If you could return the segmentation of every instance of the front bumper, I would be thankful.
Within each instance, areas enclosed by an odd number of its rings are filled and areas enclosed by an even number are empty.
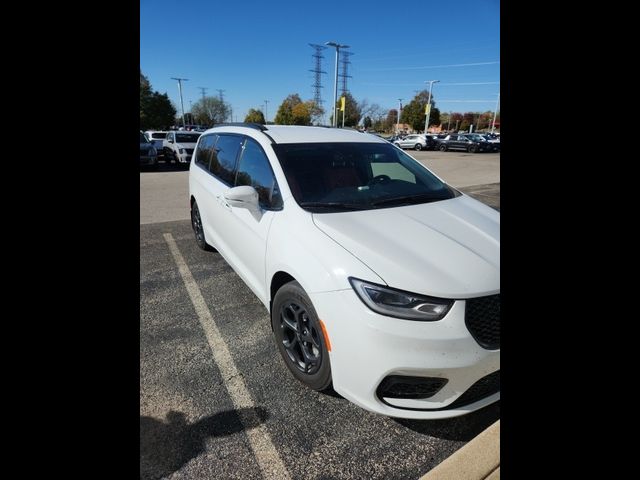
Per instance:
[[[475,383],[500,369],[500,350],[484,350],[473,338],[464,323],[465,300],[456,301],[444,320],[433,322],[413,321],[387,317],[377,314],[364,305],[353,290],[338,291],[309,294],[319,316],[325,324],[332,348],[329,355],[331,364],[334,389],[344,397],[363,408],[381,414],[394,417],[420,419],[448,418],[466,414],[499,400],[500,391],[479,398],[472,395],[472,403],[456,402]],[[379,398],[376,392],[381,382],[389,375],[421,377],[438,377],[447,379],[447,383],[432,397],[420,399]]]

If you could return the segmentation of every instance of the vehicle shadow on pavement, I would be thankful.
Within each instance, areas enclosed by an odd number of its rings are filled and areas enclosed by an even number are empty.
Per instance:
[[[461,416],[448,419],[428,420],[394,419],[398,423],[416,432],[438,438],[457,441],[469,441],[475,437],[495,422],[500,419],[500,400],[486,407],[466,415]]]
[[[171,410],[166,416],[166,421],[159,420],[148,416],[140,416],[140,479],[149,480],[159,479],[173,473],[205,450],[205,442],[207,438],[234,434],[248,429],[257,427],[267,419],[268,415],[266,410],[258,407],[224,411],[200,420],[192,424],[188,424],[184,413]]]

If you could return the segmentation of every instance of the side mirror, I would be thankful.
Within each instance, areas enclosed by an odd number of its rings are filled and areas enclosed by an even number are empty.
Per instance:
[[[254,217],[258,221],[262,218],[262,210],[259,205],[259,195],[255,188],[250,186],[238,186],[229,189],[224,193],[224,197],[228,204],[233,207],[247,209]]]

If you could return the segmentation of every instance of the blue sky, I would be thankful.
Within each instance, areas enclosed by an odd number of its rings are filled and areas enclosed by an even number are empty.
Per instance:
[[[266,98],[268,119],[272,120],[280,103],[290,94],[298,93],[304,101],[314,98],[313,50],[308,43],[324,44],[327,40],[349,45],[350,57],[348,89],[358,102],[365,99],[386,109],[397,108],[400,97],[406,105],[415,95],[416,91],[428,88],[426,80],[441,80],[432,87],[434,100],[441,111],[486,111],[495,109],[500,86],[500,0],[481,0],[392,2],[351,0],[336,1],[244,0],[232,1],[160,0],[140,0],[140,67],[155,90],[168,94],[179,110],[178,83],[170,77],[189,78],[183,85],[184,112],[189,111],[189,105],[202,97],[200,87],[207,88],[206,95],[218,95],[217,89],[223,89],[224,99],[232,105],[234,121],[243,121],[249,108],[264,109]],[[333,96],[335,48],[327,48],[323,53],[322,98],[326,109],[331,106]]]

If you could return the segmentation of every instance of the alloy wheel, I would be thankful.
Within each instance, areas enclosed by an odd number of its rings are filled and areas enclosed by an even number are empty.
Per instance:
[[[291,300],[282,305],[280,312],[280,327],[282,331],[282,343],[288,358],[291,362],[299,371],[308,375],[313,375],[319,370],[322,364],[322,350],[320,337],[321,333],[318,326],[309,315],[306,308],[295,301]]]

